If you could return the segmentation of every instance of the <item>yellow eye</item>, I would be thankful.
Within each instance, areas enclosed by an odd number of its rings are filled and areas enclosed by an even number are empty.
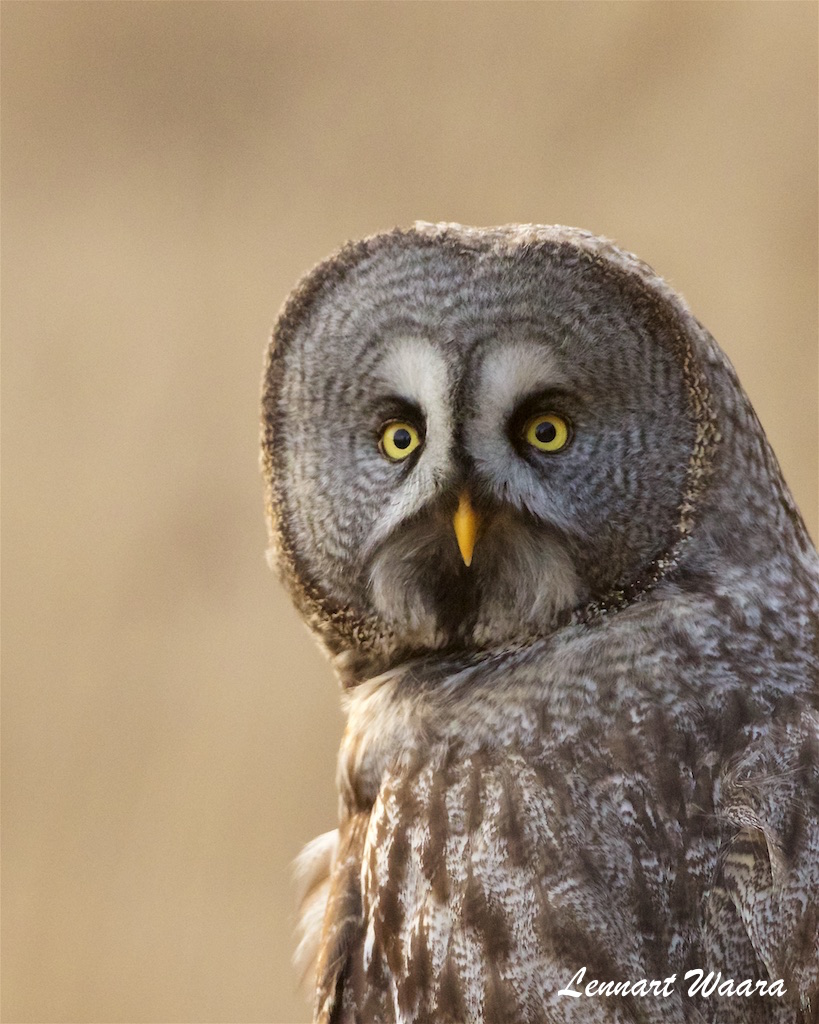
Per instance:
[[[547,452],[555,452],[565,447],[569,439],[569,423],[558,415],[551,413],[532,416],[525,424],[522,435],[527,442],[540,451]]]
[[[400,461],[406,458],[421,445],[421,440],[418,430],[410,423],[403,421],[389,421],[382,429],[379,448],[385,456],[393,461]]]

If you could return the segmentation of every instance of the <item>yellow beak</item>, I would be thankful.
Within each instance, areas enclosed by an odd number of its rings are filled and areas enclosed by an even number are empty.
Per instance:
[[[453,523],[457,541],[462,558],[468,568],[471,564],[472,558],[480,521],[479,515],[472,506],[467,489],[460,494],[458,507],[454,515]]]

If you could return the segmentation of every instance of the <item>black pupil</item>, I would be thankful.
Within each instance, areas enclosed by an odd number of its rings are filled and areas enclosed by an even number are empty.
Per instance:
[[[545,421],[538,424],[535,430],[535,435],[538,441],[542,443],[549,443],[554,440],[557,434],[556,428],[551,422]]]
[[[410,432],[404,428],[397,428],[393,435],[393,442],[398,449],[407,449],[411,443],[412,439]]]

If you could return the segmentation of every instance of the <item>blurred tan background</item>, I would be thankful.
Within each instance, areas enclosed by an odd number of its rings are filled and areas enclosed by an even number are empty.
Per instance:
[[[258,385],[268,326],[298,276],[346,239],[420,219],[486,224],[514,221],[576,224],[609,235],[654,264],[684,295],[735,361],[815,537],[817,517],[817,6],[807,3],[480,4],[8,3],[2,9],[3,162],[4,586],[2,1010],[4,1021],[281,1022],[308,1018],[290,963],[293,921],[290,863],[304,842],[335,824],[334,759],[342,724],[332,675],[267,569],[257,446]]]

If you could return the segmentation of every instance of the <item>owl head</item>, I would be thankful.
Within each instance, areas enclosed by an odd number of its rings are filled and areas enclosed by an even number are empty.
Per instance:
[[[709,520],[688,571],[708,572],[736,541],[737,519],[725,521],[724,498],[714,499],[715,467],[724,488],[735,471],[720,453],[739,418],[753,415],[728,363],[679,298],[648,267],[606,241],[576,229],[525,226],[483,230],[421,224],[350,244],[310,273],[288,300],[274,330],[263,385],[263,456],[272,554],[295,600],[350,682],[430,652],[476,650],[543,637],[562,625],[623,606],[682,573],[686,543],[703,517]]]

